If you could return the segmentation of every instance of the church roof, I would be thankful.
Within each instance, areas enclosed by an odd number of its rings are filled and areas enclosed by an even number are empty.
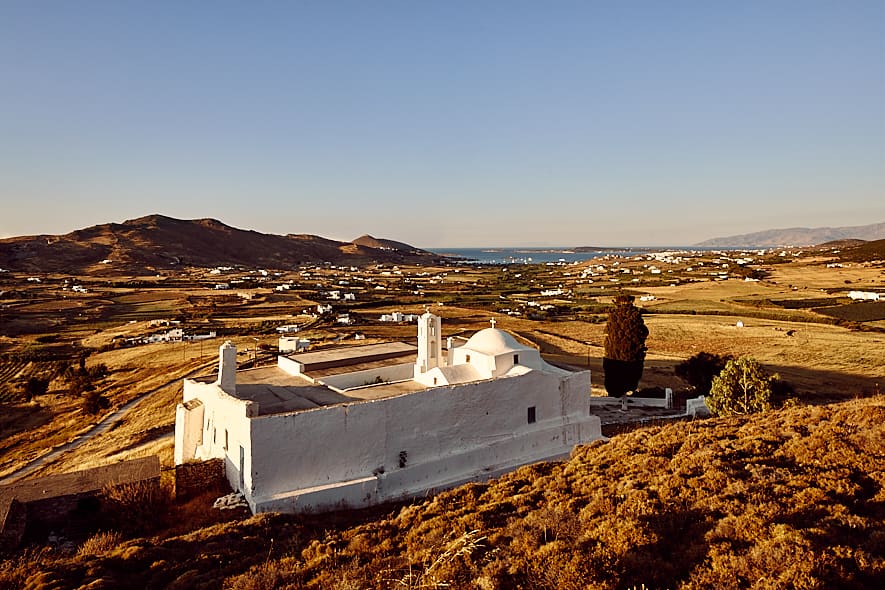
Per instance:
[[[436,368],[443,374],[449,385],[453,385],[472,382],[482,380],[483,376],[473,365],[465,364],[464,365],[444,366]]]
[[[517,352],[523,350],[535,350],[532,348],[519,343],[508,333],[502,330],[495,328],[486,328],[474,334],[462,347],[479,353],[493,356],[510,352]]]

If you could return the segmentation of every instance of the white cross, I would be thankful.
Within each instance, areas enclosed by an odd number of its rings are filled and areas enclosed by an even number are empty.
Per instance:
[[[494,318],[490,320],[491,326],[493,328],[495,328],[496,322],[496,321]]]

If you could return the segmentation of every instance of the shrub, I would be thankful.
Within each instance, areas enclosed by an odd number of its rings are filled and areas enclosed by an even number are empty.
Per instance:
[[[715,377],[720,374],[732,357],[728,355],[719,355],[705,352],[701,352],[676,365],[675,374],[687,382],[699,395],[708,395]]]
[[[102,410],[108,408],[110,404],[109,400],[97,390],[93,389],[87,392],[83,400],[82,407],[83,411],[90,415],[94,415],[98,413]]]
[[[26,398],[28,402],[34,397],[40,395],[44,395],[48,390],[50,380],[46,378],[41,378],[32,376],[28,378],[24,388]]]
[[[736,359],[729,360],[720,374],[714,378],[709,395],[706,401],[711,413],[716,416],[726,416],[747,414],[771,409],[771,400],[773,388],[772,384],[778,377],[768,376],[760,364],[751,357],[746,356]]]
[[[122,535],[116,531],[102,531],[89,538],[80,545],[77,552],[78,557],[103,554],[117,547],[123,540]]]
[[[116,529],[125,533],[136,533],[143,534],[154,529],[162,524],[161,516],[167,514],[171,499],[169,493],[154,482],[148,481],[140,481],[124,484],[106,485],[101,491],[102,510]]]

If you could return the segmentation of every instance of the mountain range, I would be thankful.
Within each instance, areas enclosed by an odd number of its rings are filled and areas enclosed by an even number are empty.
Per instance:
[[[61,235],[44,235],[7,238],[0,240],[0,269],[24,272],[54,272],[84,274],[124,274],[153,273],[162,269],[189,267],[243,266],[253,268],[291,268],[301,264],[328,262],[332,264],[403,263],[431,263],[441,259],[436,254],[398,242],[365,235],[350,242],[341,242],[314,235],[300,234],[276,235],[235,228],[214,219],[182,220],[156,214],[122,222],[98,225]]]
[[[850,239],[865,240],[877,240],[885,238],[885,222],[859,226],[835,227],[773,229],[746,234],[714,238],[695,244],[700,247],[746,248],[788,246],[811,246],[833,241]]]

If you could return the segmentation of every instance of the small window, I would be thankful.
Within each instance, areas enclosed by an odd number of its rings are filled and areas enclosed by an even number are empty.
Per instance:
[[[465,362],[468,363],[470,363],[470,356],[468,353],[465,358]]]
[[[436,385],[438,380],[435,376],[433,379],[433,384]]]
[[[514,354],[513,357],[513,364],[515,365],[519,364],[519,356],[518,354]]]
[[[216,429],[213,429],[213,445],[216,441],[216,437],[217,431]]]
[[[527,421],[530,425],[531,424],[536,422],[536,408],[537,407],[533,406],[532,407],[528,407],[527,412]]]
[[[225,429],[225,436],[224,449],[227,450],[229,445],[229,436],[228,431],[229,430]]]

